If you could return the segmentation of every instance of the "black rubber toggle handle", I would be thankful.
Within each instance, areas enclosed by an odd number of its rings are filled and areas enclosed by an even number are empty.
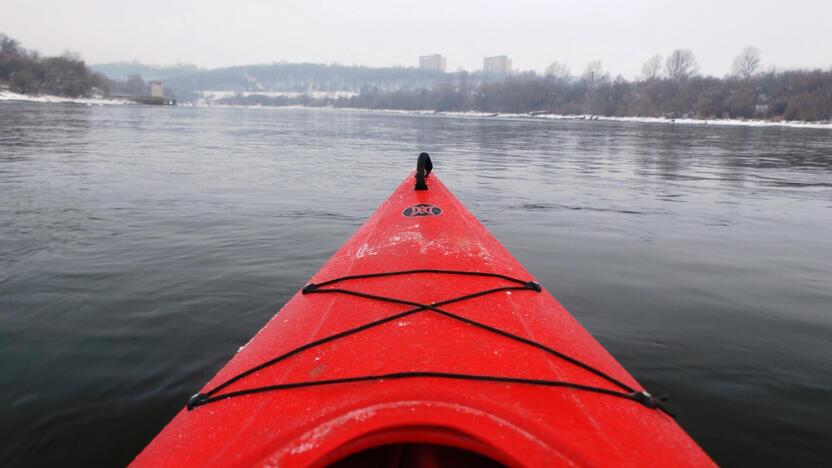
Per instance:
[[[201,393],[197,393],[190,397],[187,404],[187,410],[189,411],[193,410],[196,406],[200,406],[207,397],[207,396]]]
[[[419,156],[417,162],[416,175],[415,173],[416,181],[415,190],[428,190],[425,180],[429,175],[433,167],[432,162],[428,153],[422,152]]]

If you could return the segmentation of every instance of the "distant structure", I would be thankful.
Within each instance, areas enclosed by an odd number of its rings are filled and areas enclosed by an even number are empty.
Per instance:
[[[419,68],[424,69],[429,69],[436,70],[444,72],[446,69],[446,58],[439,54],[432,54],[434,55],[419,56]]]
[[[149,84],[150,92],[150,96],[154,98],[162,98],[164,93],[163,92],[163,87],[161,81],[150,81]]]
[[[490,74],[494,74],[507,75],[511,73],[512,62],[508,56],[503,55],[501,56],[485,57],[483,61],[483,72]]]
[[[148,81],[149,95],[141,96],[130,95],[124,96],[114,95],[110,97],[120,98],[141,104],[156,105],[176,105],[176,99],[164,96],[164,90],[161,81]]]

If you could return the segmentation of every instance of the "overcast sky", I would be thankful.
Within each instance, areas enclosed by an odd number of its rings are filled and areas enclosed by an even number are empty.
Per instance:
[[[19,40],[27,47],[52,55],[68,50],[78,52],[90,63],[136,60],[152,64],[190,63],[207,67],[279,61],[359,64],[371,66],[416,65],[420,54],[441,53],[447,57],[448,70],[482,68],[482,56],[507,54],[512,58],[515,68],[542,71],[550,61],[564,61],[577,74],[592,60],[601,60],[607,70],[630,77],[637,75],[645,59],[656,52],[666,55],[675,48],[692,49],[704,73],[721,76],[729,71],[733,57],[747,44],[761,48],[765,67],[832,67],[832,0],[687,0],[667,1],[567,0],[553,1],[523,0],[481,1],[425,0],[415,1],[213,0],[0,0],[0,31]]]

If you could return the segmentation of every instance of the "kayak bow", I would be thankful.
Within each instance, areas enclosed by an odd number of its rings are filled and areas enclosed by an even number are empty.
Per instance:
[[[674,421],[657,398],[650,395],[523,267],[431,173],[431,159],[422,152],[414,176],[408,177],[368,220],[229,363],[191,400],[133,462],[133,466],[418,466],[542,466],[565,465],[612,466],[712,466],[713,462]]]

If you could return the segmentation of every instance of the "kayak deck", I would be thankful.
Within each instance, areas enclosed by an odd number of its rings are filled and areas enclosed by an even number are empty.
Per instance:
[[[628,393],[621,385],[640,393],[641,387],[546,289],[534,290],[531,276],[433,174],[427,178],[428,190],[415,190],[410,176],[309,281],[313,286],[298,292],[230,362],[209,382],[188,409],[183,409],[136,459],[134,466],[249,466],[254,465],[321,466],[341,460],[340,464],[407,456],[416,461],[478,457],[513,466],[669,464],[687,466],[712,465],[710,459],[654,401],[615,397],[612,392]],[[371,275],[410,270],[446,270],[504,275],[509,278],[424,271],[382,276]],[[564,382],[571,386],[537,385],[526,381]],[[467,294],[474,297],[443,303]],[[498,377],[491,380],[458,376]],[[369,276],[328,282],[355,275]],[[263,365],[288,353],[282,360]]]

